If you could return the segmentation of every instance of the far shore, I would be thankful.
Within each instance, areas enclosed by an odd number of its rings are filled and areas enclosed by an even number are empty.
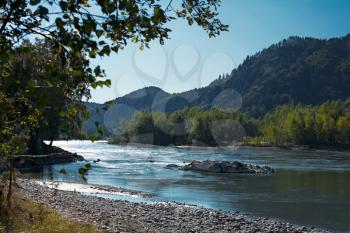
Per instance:
[[[108,141],[104,141],[111,145],[131,146],[148,147],[165,147],[188,148],[214,148],[212,149],[221,148],[237,148],[241,147],[246,148],[268,148],[286,150],[303,151],[307,151],[333,152],[350,153],[350,148],[346,147],[334,147],[330,146],[310,145],[291,145],[293,144],[287,145],[267,144],[263,144],[259,143],[257,144],[238,142],[239,143],[221,145],[217,146],[201,145],[186,145],[188,144],[180,145],[158,145],[154,144],[136,143],[109,143]]]

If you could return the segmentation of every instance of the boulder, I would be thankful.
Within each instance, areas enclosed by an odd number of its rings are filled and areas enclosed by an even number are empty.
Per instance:
[[[193,161],[190,163],[182,167],[174,164],[170,164],[165,167],[168,168],[179,168],[183,170],[200,171],[204,172],[221,173],[250,173],[269,174],[274,172],[274,170],[270,167],[266,166],[262,166],[251,164],[246,164],[236,161],[232,162],[228,161],[213,161],[208,160],[204,161]]]
[[[169,164],[164,168],[171,169],[175,169],[182,168],[182,167],[176,164]]]

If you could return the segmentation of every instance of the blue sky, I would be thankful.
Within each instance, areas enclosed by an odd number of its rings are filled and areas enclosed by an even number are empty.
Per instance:
[[[171,93],[184,91],[205,86],[217,78],[221,73],[229,73],[243,61],[247,55],[251,55],[281,40],[294,35],[321,38],[327,38],[344,36],[350,33],[350,0],[222,0],[222,5],[219,10],[222,21],[230,26],[230,31],[222,34],[219,38],[209,39],[205,32],[196,26],[189,27],[184,21],[179,20],[169,25],[172,30],[171,37],[163,47],[153,42],[151,48],[140,51],[137,46],[130,44],[123,52],[99,59],[93,60],[92,63],[101,65],[105,70],[108,78],[112,80],[112,87],[92,90],[92,101],[101,103],[126,94],[140,88],[147,86],[157,86]]]

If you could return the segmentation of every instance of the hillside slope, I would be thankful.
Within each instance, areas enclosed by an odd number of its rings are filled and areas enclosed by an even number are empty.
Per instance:
[[[233,71],[228,80],[224,85],[225,88],[233,88],[242,94],[243,100],[242,110],[249,112],[255,116],[261,116],[275,107],[275,106],[287,103],[315,104],[320,104],[328,100],[339,99],[347,99],[350,95],[350,35],[339,39],[321,40],[309,38],[292,37],[266,49],[252,57],[248,57],[243,64]]]

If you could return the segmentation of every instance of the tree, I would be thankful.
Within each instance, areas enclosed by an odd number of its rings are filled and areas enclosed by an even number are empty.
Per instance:
[[[87,54],[91,57],[109,55],[111,51],[117,51],[125,47],[129,41],[141,43],[141,46],[148,46],[150,41],[157,39],[162,43],[168,38],[171,30],[167,27],[167,23],[178,18],[186,19],[191,26],[194,22],[205,29],[210,36],[215,36],[228,29],[227,25],[222,24],[218,17],[217,8],[220,4],[220,0],[182,0],[175,5],[172,0],[169,0],[168,4],[163,4],[158,0],[79,0],[75,1],[63,0],[9,0],[0,2],[0,34],[2,50],[7,49],[21,42],[21,40],[29,35],[34,35],[43,37],[62,45],[66,49],[74,53]]]
[[[19,120],[28,118],[34,110],[36,117],[37,124],[29,128],[28,152],[39,154],[44,152],[43,143],[43,139],[55,139],[61,133],[69,133],[73,131],[74,125],[78,122],[79,114],[84,110],[81,101],[83,97],[89,98],[90,93],[88,88],[93,77],[91,73],[81,71],[85,65],[82,58],[66,55],[63,60],[56,52],[51,43],[40,40],[37,40],[35,44],[26,41],[19,47],[14,49],[12,55],[6,60],[6,64],[9,68],[6,76],[3,76],[1,80],[1,88],[3,93],[14,101],[14,108],[17,112],[17,116]]]
[[[195,108],[179,110],[172,113],[167,113],[144,111],[136,112],[131,120],[123,123],[122,128],[118,131],[123,133],[111,137],[109,143],[117,143],[134,142],[167,146],[168,145],[205,145],[214,146],[231,144],[242,139],[247,132],[249,136],[256,136],[257,129],[255,124],[251,121],[249,117],[244,114],[236,112],[224,112],[215,108],[206,111]],[[144,141],[141,135],[149,135],[153,136],[153,140]]]
[[[345,145],[350,143],[350,120],[348,117],[344,116],[340,116],[337,121],[336,124],[337,133],[336,136],[336,142],[340,144]]]
[[[265,138],[268,138],[273,144],[281,144],[314,145],[345,146],[350,144],[350,113],[345,101],[329,101],[319,106],[288,105],[277,107],[276,110],[268,114],[263,121],[263,130]]]
[[[141,48],[148,47],[151,41],[158,39],[161,44],[168,38],[170,30],[167,23],[178,18],[186,19],[190,25],[196,23],[207,31],[210,37],[219,35],[221,31],[227,31],[227,26],[222,24],[218,18],[217,8],[221,0],[183,0],[176,10],[171,1],[164,6],[157,0],[9,0],[0,2],[0,121],[0,155],[4,157],[25,152],[38,153],[43,153],[42,142],[45,137],[52,140],[62,131],[68,133],[79,127],[79,120],[85,115],[80,103],[84,97],[90,98],[89,88],[110,86],[110,80],[104,78],[104,72],[99,66],[91,67],[90,59],[109,55],[112,51],[117,52],[122,49],[130,42],[139,43]],[[11,209],[12,184],[14,171],[10,161],[10,174],[7,198],[9,208]],[[39,37],[46,41],[33,45],[23,40]],[[138,130],[144,130],[146,126],[142,125]]]
[[[139,43],[141,48],[148,46],[151,41],[158,39],[163,44],[165,39],[169,38],[170,29],[167,27],[167,23],[178,18],[185,19],[190,25],[196,23],[207,31],[210,37],[219,35],[221,31],[226,31],[228,27],[222,23],[218,18],[217,8],[220,4],[220,0],[208,0],[204,1],[192,0],[182,0],[180,4],[175,4],[171,1],[164,5],[157,0],[112,0],[92,1],[82,0],[75,1],[63,0],[10,0],[0,2],[0,52],[2,61],[6,66],[14,68],[13,64],[17,62],[16,69],[10,69],[11,79],[2,75],[1,80],[4,85],[4,98],[13,99],[19,103],[20,98],[35,110],[39,109],[41,121],[50,126],[43,131],[41,127],[31,130],[31,144],[38,146],[30,150],[34,153],[42,151],[39,143],[45,136],[51,140],[57,137],[61,124],[52,124],[66,116],[70,120],[75,119],[65,130],[75,128],[73,123],[80,120],[79,116],[83,114],[78,105],[72,103],[73,97],[76,102],[84,97],[90,98],[89,87],[110,86],[110,80],[103,79],[104,71],[98,66],[94,67],[90,66],[90,60],[98,56],[108,56],[112,51],[117,52],[122,49],[130,42]],[[23,46],[32,51],[27,54],[17,47],[26,39],[37,36],[44,38],[49,48],[34,48],[30,46]],[[13,80],[17,89],[6,90],[12,85]],[[19,112],[26,112],[23,106]],[[69,89],[62,92],[63,86]],[[32,55],[34,60],[27,59]],[[44,64],[48,60],[52,64]],[[47,106],[48,101],[53,104]],[[60,94],[63,98],[57,98]],[[26,94],[31,93],[33,97]],[[66,98],[68,92],[70,97]],[[28,65],[23,66],[24,62]]]

